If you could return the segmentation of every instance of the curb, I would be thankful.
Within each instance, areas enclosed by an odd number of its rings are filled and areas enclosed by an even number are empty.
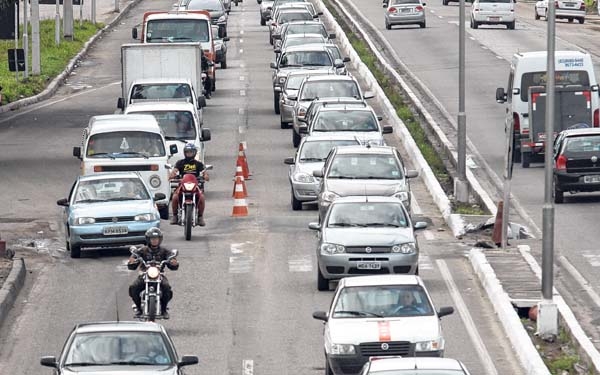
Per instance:
[[[13,261],[13,266],[0,291],[0,326],[2,326],[19,293],[19,292],[24,284],[26,273],[25,263],[23,258],[15,258]]]
[[[509,296],[504,290],[493,269],[488,262],[486,257],[479,248],[474,248],[469,251],[469,256],[472,266],[487,294],[492,305],[517,356],[527,375],[549,375],[550,373],[540,356],[532,341],[524,329],[519,317],[512,307]]]
[[[143,0],[134,0],[123,8],[119,14],[103,28],[101,29],[85,43],[81,51],[69,61],[66,68],[57,76],[52,81],[42,92],[34,96],[21,99],[0,107],[0,114],[19,109],[39,102],[47,99],[54,95],[55,93],[64,81],[73,71],[78,60],[81,60],[87,53],[93,44],[105,33],[116,24],[128,13],[131,8]]]

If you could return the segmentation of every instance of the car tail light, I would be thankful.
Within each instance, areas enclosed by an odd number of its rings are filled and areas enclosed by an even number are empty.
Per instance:
[[[394,13],[398,10],[394,7],[392,7],[388,9],[388,12],[390,13]]]
[[[514,112],[513,113],[513,131],[516,133],[520,133],[520,121],[518,113]]]
[[[475,8],[474,10],[475,12],[479,12],[481,10],[479,8]]]
[[[555,1],[555,7],[556,9],[560,8],[559,3],[558,1]]]
[[[566,170],[566,168],[567,158],[562,154],[558,156],[558,157],[556,160],[556,169],[559,170]]]
[[[417,6],[415,7],[416,11],[423,11],[424,8],[423,7],[419,5],[420,6]]]
[[[94,167],[94,172],[102,172],[102,168],[103,170],[102,166],[97,166],[99,165],[95,166]]]
[[[596,109],[594,112],[593,121],[593,127],[600,127],[600,109]]]
[[[580,6],[580,10],[583,10],[583,12],[586,8],[585,3],[582,2]]]

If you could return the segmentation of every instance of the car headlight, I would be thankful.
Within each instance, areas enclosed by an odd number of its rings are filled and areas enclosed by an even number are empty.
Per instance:
[[[424,341],[420,342],[416,342],[415,347],[415,351],[418,352],[431,351],[435,351],[442,350],[443,348],[443,338],[439,338],[435,340]]]
[[[392,249],[392,253],[413,254],[416,252],[416,244],[413,242],[409,242],[411,243],[406,243],[398,245],[393,246]]]
[[[278,80],[279,83],[283,85],[286,81],[286,77],[279,77]]]
[[[341,254],[345,253],[345,247],[341,245],[329,243],[322,243],[321,246],[320,250],[322,254],[327,255]]]
[[[221,22],[225,22],[227,19],[226,15],[223,15],[216,21],[220,23]]]
[[[355,346],[351,344],[331,344],[329,354],[334,355],[352,355],[356,354],[355,350]]]
[[[335,200],[335,199],[339,197],[337,194],[329,191],[326,191],[321,194],[321,199],[323,202],[328,204]]]
[[[95,222],[95,218],[91,217],[79,217],[75,219],[75,224],[77,225],[94,224]]]
[[[136,215],[134,218],[135,221],[152,221],[156,219],[155,214],[149,213],[144,214]]]
[[[149,182],[150,186],[153,188],[158,188],[161,184],[161,180],[159,176],[158,175],[154,175],[150,177]]]
[[[311,183],[315,181],[313,176],[310,175],[306,173],[300,172],[293,174],[293,179],[298,182],[307,183]]]
[[[408,201],[409,199],[409,193],[404,191],[402,191],[394,193],[394,197],[399,199],[403,201]]]
[[[302,118],[304,118],[306,115],[307,109],[303,107],[300,107],[297,112],[297,117]]]

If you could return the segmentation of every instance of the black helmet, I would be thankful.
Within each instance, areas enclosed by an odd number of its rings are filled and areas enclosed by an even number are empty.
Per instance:
[[[150,242],[152,238],[158,238],[159,240],[159,244],[157,245],[157,249],[161,244],[163,239],[163,235],[162,231],[158,228],[157,227],[153,227],[149,229],[148,229],[145,234],[146,242],[147,246],[151,248],[152,249],[151,243]]]
[[[194,159],[197,153],[197,147],[192,143],[187,143],[184,148],[184,155],[187,159],[189,157],[185,154],[188,152],[193,152],[193,155],[190,157]]]

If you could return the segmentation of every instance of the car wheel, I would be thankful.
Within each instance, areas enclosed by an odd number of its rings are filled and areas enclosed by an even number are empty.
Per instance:
[[[329,291],[329,280],[325,278],[324,277],[321,272],[319,267],[317,264],[317,286],[319,291]],[[326,374],[332,374],[331,370],[327,363],[326,370]],[[330,371],[328,373],[327,369],[328,370]]]
[[[507,29],[512,30],[516,29],[515,28],[515,22],[517,21],[514,21],[507,24]]]
[[[280,119],[280,128],[283,129],[287,129],[289,127],[289,123],[287,122],[281,121]]]
[[[553,183],[553,191],[554,203],[559,204],[560,204],[564,202],[564,192],[559,190],[557,186],[556,180],[554,178]]]
[[[479,24],[473,19],[472,22],[471,27],[474,29],[478,29]]]
[[[272,35],[269,36],[269,41],[270,45],[273,45],[274,41],[273,40]]]
[[[386,22],[385,25],[385,26],[387,30],[391,30],[391,28],[392,28],[390,24]]]
[[[292,188],[291,195],[291,202],[292,210],[295,211],[301,211],[302,209],[302,202],[296,198]]]
[[[583,24],[585,20],[585,18],[579,18],[578,21],[580,24]]]
[[[227,69],[227,64],[226,59],[224,56],[223,59],[220,64],[220,68],[223,69]]]
[[[325,375],[334,375],[326,356],[325,361],[326,361],[325,368]]]
[[[265,26],[266,25],[266,21],[265,19],[261,17],[260,24],[261,26]]]
[[[161,208],[160,207],[159,212],[160,218],[163,220],[168,220],[169,216],[169,210],[168,206],[166,206]]]
[[[280,94],[276,92],[275,94],[274,92],[274,103],[273,101],[274,106],[274,110],[275,114],[280,114],[280,105],[279,107]]]
[[[535,20],[540,20],[541,17],[540,16],[538,13],[537,8],[535,8]]]
[[[417,275],[418,277],[419,273],[419,267],[418,264],[415,271],[415,275]]]
[[[523,152],[522,155],[521,160],[521,164],[523,168],[529,168],[532,155],[531,152]]]
[[[544,17],[547,22],[548,20],[548,10],[546,9],[544,13]]]
[[[426,22],[423,22],[419,24],[420,28],[426,28]]]
[[[299,146],[301,139],[301,138],[300,134],[299,134],[294,131],[292,131],[292,142],[294,147],[296,148]]]
[[[447,6],[449,2],[447,1],[449,0],[443,0],[442,2],[443,6]]]
[[[81,254],[81,246],[79,245],[70,245],[70,257],[73,258],[80,258]]]

